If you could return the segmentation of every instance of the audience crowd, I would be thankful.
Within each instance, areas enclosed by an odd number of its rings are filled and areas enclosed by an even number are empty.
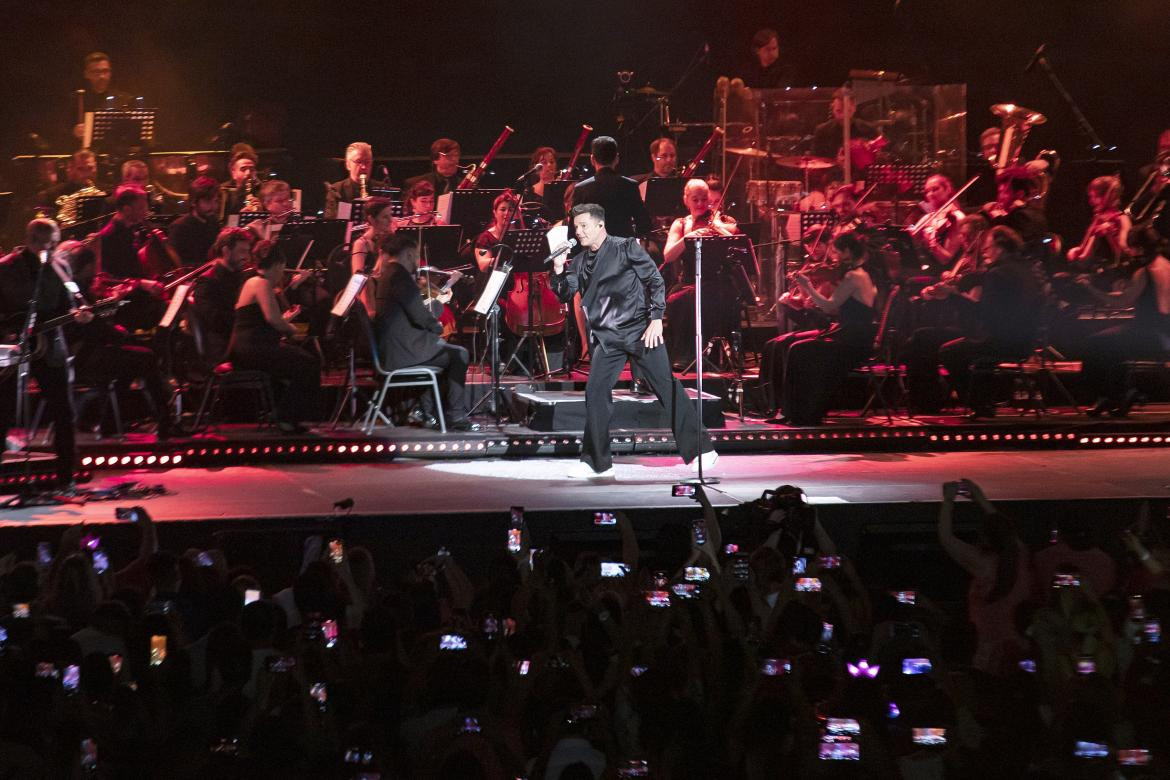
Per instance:
[[[696,486],[702,519],[669,523],[641,541],[623,513],[597,515],[599,543],[552,539],[536,550],[522,521],[472,565],[442,550],[404,572],[376,572],[374,552],[336,537],[310,536],[282,581],[264,581],[255,561],[233,560],[233,549],[160,550],[156,528],[142,506],[123,512],[139,530],[140,546],[133,560],[115,560],[79,525],[27,560],[0,559],[3,612],[0,652],[0,778],[83,777],[558,778],[1069,778],[1166,777],[1170,746],[1170,682],[1160,623],[1170,617],[1170,552],[1163,520],[1144,511],[1121,535],[1107,535],[1072,512],[1062,516],[1043,550],[1026,547],[1012,518],[997,511],[975,483],[945,483],[937,529],[939,546],[970,579],[965,604],[932,599],[932,586],[909,571],[897,582],[867,581],[861,563],[841,554],[798,488],[784,486],[749,505],[718,514]],[[977,539],[955,533],[954,507],[969,500],[981,509]]]

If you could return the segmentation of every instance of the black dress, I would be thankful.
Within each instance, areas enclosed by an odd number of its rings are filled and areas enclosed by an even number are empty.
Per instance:
[[[235,308],[234,322],[229,349],[229,356],[235,368],[261,371],[270,375],[277,395],[277,414],[282,422],[297,423],[317,413],[320,387],[320,362],[317,356],[297,347],[281,343],[281,335],[266,319],[258,302]]]

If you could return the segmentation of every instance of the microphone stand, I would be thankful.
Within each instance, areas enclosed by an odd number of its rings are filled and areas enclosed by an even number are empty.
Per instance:
[[[1071,111],[1078,129],[1088,142],[1090,154],[1094,160],[1099,153],[1104,151],[1117,152],[1116,146],[1106,147],[1096,131],[1082,112],[1074,99],[1061,82],[1051,64],[1045,51],[1046,46],[1041,46],[1034,55],[1028,69],[1034,64],[1042,70],[1058,94]]]
[[[702,307],[702,237],[697,237],[695,243],[695,293],[694,298],[695,334],[694,343],[695,347],[696,385],[697,394],[696,401],[696,413],[697,439],[701,446],[705,431],[702,411],[703,399],[703,350]],[[715,484],[719,482],[718,478],[703,476],[702,453],[697,454],[698,484]]]

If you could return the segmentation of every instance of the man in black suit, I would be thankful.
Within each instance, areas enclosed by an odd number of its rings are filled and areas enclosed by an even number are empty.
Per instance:
[[[608,233],[615,236],[628,237],[643,235],[651,229],[650,218],[640,195],[638,184],[633,180],[618,174],[615,170],[619,160],[618,144],[612,137],[600,136],[593,140],[591,148],[591,162],[596,172],[594,176],[577,184],[573,193],[573,206],[590,203],[601,205],[607,216],[606,222]]]
[[[469,420],[465,385],[469,359],[468,349],[442,341],[442,325],[423,303],[416,280],[419,252],[415,239],[404,233],[392,233],[383,240],[379,248],[382,256],[379,262],[382,269],[376,288],[378,348],[382,365],[387,371],[421,364],[443,368],[444,391],[450,428],[463,431],[479,430],[479,426]],[[434,424],[429,408],[433,401],[428,393],[422,399],[423,409],[422,419],[429,428]],[[450,299],[449,292],[438,298],[442,303]]]
[[[353,142],[346,148],[345,164],[348,175],[346,179],[326,185],[324,217],[328,219],[337,219],[339,203],[351,203],[362,198],[362,177],[366,177],[365,188],[367,197],[376,189],[385,190],[391,186],[389,180],[377,180],[370,177],[373,164],[373,153],[370,144],[363,142]]]
[[[406,181],[404,186],[408,190],[420,181],[429,181],[433,186],[437,197],[456,189],[464,177],[460,164],[461,156],[461,148],[458,142],[449,138],[440,138],[431,143],[430,154],[433,168],[431,172],[410,178]]]

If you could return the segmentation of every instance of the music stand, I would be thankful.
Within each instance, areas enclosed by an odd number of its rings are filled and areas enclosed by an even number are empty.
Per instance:
[[[543,199],[543,204],[546,211],[550,208],[547,204],[554,204],[552,208],[554,213],[550,214],[548,217],[554,221],[562,219],[566,216],[564,205],[565,194],[570,186],[577,183],[571,180],[558,180],[545,184],[545,193]]]
[[[112,212],[114,211],[108,204],[106,195],[91,195],[87,196],[82,196],[77,199],[77,221],[84,221],[93,220]]]
[[[477,189],[473,190],[455,190],[440,196],[436,207],[445,222],[450,225],[459,225],[463,227],[463,236],[474,240],[492,219],[492,202],[505,191],[501,189]]]
[[[84,128],[83,146],[98,152],[112,152],[123,151],[131,147],[149,146],[153,143],[157,109],[124,109],[102,110],[86,113]]]
[[[708,270],[708,277],[726,277],[728,284],[735,288],[741,301],[746,298],[754,302],[755,294],[754,280],[759,279],[759,269],[750,237],[741,234],[726,236],[714,236],[685,239],[684,263],[687,258],[694,258],[697,290],[700,258],[704,261]],[[730,359],[733,369],[741,362],[733,352],[729,333],[713,333],[708,341],[723,343],[723,354]],[[700,374],[705,367],[717,372],[719,368],[704,361],[694,363]],[[704,334],[699,330],[700,337]],[[742,315],[736,319],[742,320]]]
[[[407,230],[417,232],[416,238],[420,253],[420,260],[423,265],[449,270],[459,265],[459,246],[462,228],[458,225],[425,225],[400,227],[398,233]]]
[[[330,326],[339,327],[347,321],[354,305],[369,279],[365,274],[357,273],[351,276],[330,313],[334,319]],[[331,417],[330,430],[334,430],[338,424],[344,406],[349,402],[352,416],[356,418],[358,387],[356,373],[356,350],[351,340],[347,358],[347,378],[345,390],[339,399]]]
[[[300,257],[311,241],[309,252],[305,259],[314,267],[325,262],[332,251],[345,242],[346,234],[350,224],[347,220],[335,219],[321,219],[294,222],[286,225],[277,238],[278,244],[289,258]]]
[[[677,218],[686,214],[687,210],[683,200],[683,190],[685,182],[681,177],[669,177],[665,178],[653,177],[646,181],[646,195],[645,202],[647,210],[652,218]]]
[[[505,370],[515,361],[527,378],[534,379],[551,375],[543,334],[534,331],[532,320],[536,298],[536,286],[530,283],[527,288],[528,292],[528,320],[525,328],[505,364]],[[514,273],[525,273],[530,275],[546,271],[544,260],[551,253],[546,232],[542,229],[529,229],[509,232],[501,242],[511,251],[509,262]],[[535,336],[539,343],[544,371],[536,376],[518,357],[519,351],[530,336]]]

